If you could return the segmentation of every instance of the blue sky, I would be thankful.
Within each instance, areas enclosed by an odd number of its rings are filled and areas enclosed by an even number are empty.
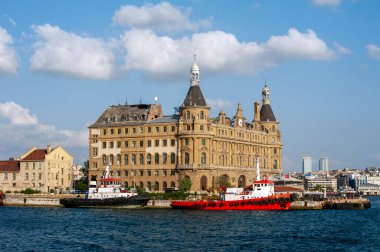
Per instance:
[[[43,148],[48,144],[61,145],[74,155],[75,163],[80,164],[88,158],[88,125],[94,122],[107,106],[120,103],[138,103],[140,99],[145,103],[151,103],[157,95],[166,115],[171,114],[183,101],[189,86],[189,71],[195,53],[201,70],[201,88],[214,116],[222,109],[230,116],[234,115],[238,102],[242,103],[246,120],[253,119],[253,103],[261,98],[261,91],[266,79],[271,91],[271,105],[280,124],[283,142],[283,171],[300,171],[302,156],[312,156],[317,170],[317,161],[322,155],[329,156],[330,169],[361,168],[380,165],[380,138],[378,134],[380,126],[380,42],[379,17],[380,1],[350,0],[270,1],[145,1],[52,1],[2,0],[0,6],[0,159],[17,156],[33,146]]]

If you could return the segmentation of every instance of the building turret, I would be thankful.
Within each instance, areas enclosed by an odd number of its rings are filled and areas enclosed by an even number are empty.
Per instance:
[[[270,105],[270,98],[269,100],[270,92],[268,87],[265,83],[265,85],[262,91],[262,101],[263,103],[260,112],[260,121],[265,122],[269,121],[271,122],[275,122],[277,121]]]
[[[236,113],[233,119],[234,119],[234,127],[241,127],[245,126],[245,120],[246,120],[243,114],[243,110],[241,105],[239,102],[238,105]]]

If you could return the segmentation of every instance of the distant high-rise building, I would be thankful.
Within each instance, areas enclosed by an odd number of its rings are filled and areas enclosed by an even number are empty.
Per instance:
[[[312,158],[310,157],[303,157],[302,162],[302,164],[303,174],[307,174],[312,172]]]
[[[328,163],[328,157],[321,157],[319,161],[319,171],[327,171],[329,170]]]

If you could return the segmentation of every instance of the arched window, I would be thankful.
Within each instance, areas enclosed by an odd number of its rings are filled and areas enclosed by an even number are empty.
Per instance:
[[[201,157],[201,164],[206,164],[206,153],[204,152],[202,152]]]
[[[163,189],[167,188],[167,182],[164,181],[163,184]]]
[[[175,182],[173,181],[171,181],[170,186],[171,188],[175,188]]]
[[[136,163],[136,154],[132,154],[132,164],[135,165]]]
[[[163,164],[166,164],[167,162],[167,154],[165,153],[163,153]]]
[[[117,156],[117,165],[120,165],[121,163],[121,156],[119,153]]]
[[[186,113],[186,119],[190,119],[190,112],[188,110]]]
[[[142,189],[144,188],[144,184],[141,180],[139,183],[139,188]]]
[[[159,191],[159,182],[156,181],[155,184],[154,189],[155,191]]]
[[[148,154],[147,157],[147,164],[151,164],[151,154]]]
[[[155,155],[155,164],[159,164],[159,155],[157,152]]]
[[[207,178],[206,176],[202,176],[200,180],[200,189],[203,191],[207,190]]]
[[[276,126],[272,125],[272,132],[275,132],[275,127]]]
[[[144,164],[144,154],[140,154],[140,164]]]
[[[129,159],[128,158],[128,154],[124,154],[124,164],[127,165],[128,165]]]
[[[150,183],[148,180],[147,185],[148,190],[151,190],[152,186],[151,188],[151,181]]]
[[[172,152],[170,157],[171,161],[171,164],[175,164],[175,154],[173,153]]]
[[[200,113],[200,119],[204,119],[204,112],[202,110]]]
[[[278,160],[274,159],[273,166],[274,169],[277,169],[277,161]]]
[[[103,155],[102,158],[103,160],[103,164],[106,165],[107,165],[107,159],[106,155]]]
[[[126,181],[125,180],[124,185],[125,189],[129,188],[128,187],[128,182]]]
[[[185,164],[189,164],[190,162],[190,157],[188,152],[185,152]]]
[[[114,157],[111,153],[110,158],[110,165],[113,165],[114,161]]]

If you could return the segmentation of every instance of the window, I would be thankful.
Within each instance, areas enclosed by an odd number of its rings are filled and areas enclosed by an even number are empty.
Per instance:
[[[128,148],[128,141],[124,141],[124,144],[125,148]]]
[[[121,175],[121,171],[117,171],[117,176],[120,177]]]
[[[148,154],[147,157],[147,164],[151,164],[151,154]]]
[[[121,133],[121,131],[120,127],[117,131],[117,132],[120,136]]]
[[[151,127],[148,127],[148,133],[151,133]]]
[[[110,165],[113,165],[114,161],[114,157],[111,153],[110,158]]]
[[[92,153],[93,157],[96,157],[98,154],[98,149],[96,148],[92,148]],[[38,168],[41,169],[41,167]]]
[[[167,132],[167,127],[165,125],[163,128],[163,132]]]
[[[188,110],[186,113],[186,119],[190,119],[190,112]]]
[[[175,188],[175,182],[173,180],[170,185],[172,188]]]
[[[107,142],[102,142],[102,147],[103,149],[107,148]]]
[[[136,154],[132,154],[132,164],[135,165],[136,163]]]
[[[140,133],[143,133],[144,132],[144,128],[142,127],[140,127]]]
[[[37,163],[39,164],[39,167],[37,168],[41,169],[42,167],[42,163],[41,162]],[[97,147],[96,150],[97,152]],[[97,154],[96,153],[96,155],[97,155]]]
[[[106,155],[103,155],[102,158],[103,161],[103,165],[106,165],[107,163],[107,159]]]
[[[201,157],[201,164],[206,164],[206,153],[202,152]]]
[[[114,146],[114,142],[112,140],[110,143],[110,148],[113,148]]]
[[[113,135],[114,133],[114,129],[110,129],[110,134]]]
[[[190,160],[189,153],[187,152],[185,152],[185,164],[189,164]]]
[[[33,173],[32,176],[32,181],[36,180],[35,179],[35,173]]]
[[[144,142],[142,141],[140,141],[140,147],[143,147],[144,146]]]
[[[135,148],[136,146],[136,141],[132,141],[132,148]]]
[[[155,146],[158,147],[159,145],[159,140],[155,140]]]
[[[206,144],[206,139],[202,138],[201,142],[204,147]]]
[[[159,171],[155,171],[155,176],[159,176]]]
[[[200,114],[200,119],[204,119],[204,112],[202,110]]]
[[[150,147],[151,147],[151,140],[148,140],[147,142],[147,146]]]
[[[125,130],[125,134],[128,134],[129,131],[128,128],[125,128],[124,132]]]
[[[124,154],[124,165],[128,165],[129,160],[128,159],[128,154]]]
[[[141,154],[139,155],[140,159],[139,157],[140,161],[140,164],[144,164],[144,154]]]
[[[155,164],[159,164],[159,155],[157,152],[155,155]]]
[[[25,164],[25,169],[28,169],[29,167],[29,163],[27,161]]]
[[[175,170],[171,170],[170,175],[171,176],[175,176]]]
[[[144,176],[144,171],[142,170],[140,170],[140,176]]]
[[[172,126],[171,129],[172,132],[175,132],[175,126]]]
[[[185,145],[189,145],[189,140],[187,139],[185,139]]]
[[[151,176],[151,171],[147,171],[147,176]],[[148,183],[149,183],[149,182],[148,181]]]
[[[273,169],[277,169],[277,160],[275,158],[273,165]]]
[[[124,174],[125,176],[128,177],[128,171],[124,171]],[[127,184],[128,185],[128,184]],[[127,186],[128,187],[128,186]]]
[[[171,146],[175,146],[175,139],[172,139],[171,142]]]
[[[42,180],[42,173],[39,173],[39,178],[37,179]]]
[[[167,140],[163,140],[163,146],[166,147],[167,145]]]
[[[8,180],[8,173],[4,173],[4,180]]]
[[[274,154],[277,154],[277,148],[274,148]]]
[[[167,162],[167,154],[165,153],[163,153],[163,164],[166,164]]]
[[[117,154],[117,165],[120,165],[121,163],[121,155],[119,154]]]
[[[136,133],[136,128],[132,128],[133,135],[134,134]]]
[[[167,176],[167,171],[165,169],[163,172],[163,176]]]
[[[164,189],[167,188],[167,182],[164,181],[163,183],[163,187]]]
[[[106,135],[107,131],[106,129],[103,129],[103,135]]]
[[[200,125],[200,131],[204,131],[204,126],[202,125]]]
[[[175,154],[173,153],[172,152],[170,156],[171,164],[175,164]]]
[[[29,180],[29,174],[27,173],[25,173],[25,180]]]
[[[190,131],[191,127],[190,129],[190,125],[187,125],[187,131]]]
[[[13,173],[13,180],[16,180],[16,173]]]

